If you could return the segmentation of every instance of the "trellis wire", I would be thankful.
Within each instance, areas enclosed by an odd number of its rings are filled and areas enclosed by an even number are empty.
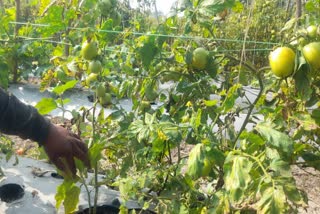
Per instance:
[[[192,40],[196,40],[217,41],[231,42],[240,43],[251,43],[258,44],[273,45],[277,45],[281,43],[272,42],[252,41],[248,41],[234,39],[214,38],[207,38],[190,36],[182,35],[176,35],[162,34],[148,33],[124,31],[106,30],[98,29],[90,27],[85,28],[69,27],[65,28],[68,29],[77,30],[81,31],[90,29],[95,30],[98,32],[112,33],[117,34],[125,34],[125,33],[134,35],[143,36],[154,36],[159,37],[174,38]],[[50,27],[50,25],[48,24],[26,23],[28,22],[9,22],[10,24],[23,25],[28,25],[38,27]]]

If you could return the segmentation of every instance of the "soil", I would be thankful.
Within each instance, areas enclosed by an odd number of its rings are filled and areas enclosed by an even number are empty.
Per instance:
[[[296,181],[298,189],[303,190],[306,194],[308,198],[308,207],[304,209],[300,207],[299,212],[301,214],[320,214],[320,172],[312,168],[308,167],[302,168],[304,167],[292,166],[292,172]],[[38,144],[29,140],[22,139],[16,136],[7,136],[13,143],[14,141],[13,149],[17,154],[18,149],[23,148],[23,153],[22,155],[30,157],[37,157],[33,151],[37,150]],[[56,124],[59,124],[65,127],[69,128],[71,125],[70,121],[65,121],[63,124],[61,118],[55,117],[57,118],[51,118],[51,121]],[[183,157],[187,156],[189,152],[193,145],[187,145],[184,147],[182,147],[181,153]],[[2,143],[1,138],[0,143]]]

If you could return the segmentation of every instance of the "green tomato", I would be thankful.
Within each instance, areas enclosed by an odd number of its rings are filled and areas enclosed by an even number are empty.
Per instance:
[[[315,69],[320,69],[320,42],[312,42],[314,43],[310,43],[303,47],[302,51],[303,55],[310,66]]]
[[[90,61],[88,69],[89,69],[90,73],[100,73],[102,70],[102,66],[100,61],[98,60],[94,60],[96,61]]]
[[[86,79],[86,85],[89,86],[90,86],[91,82],[96,81],[98,76],[98,74],[92,73],[90,73]]]
[[[209,52],[205,49],[201,47],[199,48],[198,48],[193,51],[192,62],[192,66],[196,69],[201,70],[205,69],[208,61]]]
[[[111,1],[109,0],[100,0],[98,3],[98,8],[100,9],[101,13],[101,15],[105,16],[109,14],[111,9],[112,9],[113,6]]]
[[[103,96],[99,97],[99,101],[102,106],[108,105],[112,104],[112,97],[110,93],[105,93]]]
[[[88,60],[92,60],[94,58],[98,55],[98,48],[96,42],[91,42],[85,41],[82,46],[81,52],[81,56],[82,55],[84,59]]]
[[[317,29],[318,31],[317,26],[313,25],[312,25],[308,27],[307,26],[306,32],[307,30],[307,35],[311,38],[315,38],[317,35]]]
[[[302,46],[306,45],[307,41],[304,37],[300,37],[298,40],[299,45]]]
[[[96,89],[96,96],[99,97],[103,97],[105,95],[106,91],[106,89],[103,84],[99,84]]]
[[[67,82],[71,80],[71,78],[60,68],[58,68],[56,72],[56,76],[58,79],[59,80],[62,82]]]

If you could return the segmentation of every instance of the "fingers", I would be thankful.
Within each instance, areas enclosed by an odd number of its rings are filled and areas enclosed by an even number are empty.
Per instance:
[[[78,140],[73,140],[72,144],[73,156],[77,158],[83,162],[89,169],[90,167],[90,163],[88,155],[88,150],[87,148],[82,141]]]
[[[75,163],[73,157],[70,157],[66,158],[66,160],[68,167],[72,174],[72,175],[76,175],[76,168]]]
[[[69,130],[69,134],[72,138],[73,137],[77,139],[80,139],[80,137],[76,134],[70,131]]]
[[[51,160],[58,169],[62,171],[66,171],[66,167],[63,162],[62,162],[60,157],[56,158],[52,158]]]
[[[76,169],[74,161],[72,157],[70,158],[61,157],[53,159],[52,158],[52,162],[56,165],[57,168],[63,172],[64,172],[64,177],[74,177],[76,174]]]

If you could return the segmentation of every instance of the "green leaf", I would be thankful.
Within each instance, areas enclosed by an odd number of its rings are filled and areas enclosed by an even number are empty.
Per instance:
[[[152,114],[154,115],[147,113],[146,112],[145,117],[144,121],[145,119],[145,124],[148,125],[149,125],[153,124],[156,119],[156,114]]]
[[[278,158],[277,159],[273,159],[270,164],[269,168],[274,172],[274,176],[291,177],[292,177],[292,175],[289,163],[282,160]]]
[[[309,100],[312,94],[312,90],[310,86],[310,81],[307,74],[308,74],[308,65],[306,64],[302,64],[294,75],[293,77],[295,81],[295,87],[301,99],[305,101]]]
[[[66,193],[66,182],[63,182],[62,184],[57,187],[57,191],[55,195],[56,204],[56,208],[59,209],[59,208],[61,205],[61,204],[65,198],[66,196],[65,191]]]
[[[225,154],[221,151],[219,149],[213,148],[210,147],[209,151],[207,151],[207,158],[212,162],[217,165],[221,167],[224,165],[225,159]]]
[[[42,98],[35,106],[38,110],[40,114],[44,115],[49,113],[55,109],[57,108],[57,105],[56,101],[52,98]]]
[[[320,170],[320,153],[316,154],[309,152],[305,152],[302,154],[302,158],[305,160],[306,164],[307,165],[313,167],[318,170]]]
[[[293,203],[296,205],[302,206],[306,206],[307,205],[305,199],[299,190],[298,190],[293,177],[283,177],[276,179],[276,184],[282,186],[287,198]]]
[[[262,192],[262,194],[261,199],[258,201],[257,206],[257,210],[259,214],[278,214],[287,213],[285,212],[286,202],[286,198],[284,192],[282,188],[276,188],[270,187],[266,189]]]
[[[89,150],[89,154],[91,165],[92,166],[93,166],[101,159],[102,155],[101,153],[105,146],[103,143],[95,143]]]
[[[73,213],[77,208],[77,206],[79,202],[80,188],[73,183],[67,190],[66,192],[66,196],[64,202],[64,207],[65,213]]]
[[[56,208],[59,209],[59,206],[60,208],[62,202],[63,202],[65,213],[73,213],[77,208],[78,203],[79,201],[80,189],[73,181],[67,180],[65,179],[62,184],[57,187],[57,192],[55,196],[56,204]]]
[[[241,142],[241,148],[245,149],[246,153],[251,154],[255,153],[257,151],[261,148],[261,146],[265,145],[265,143],[263,139],[257,134],[252,131],[250,132],[248,132],[245,130],[241,133],[240,138],[240,139],[244,141]]]
[[[67,104],[72,100],[68,98],[67,99],[59,100],[61,99],[56,100],[57,104],[60,105],[66,105]]]
[[[228,112],[234,107],[236,99],[238,98],[238,94],[237,91],[241,86],[240,84],[236,84],[234,85],[229,89],[225,99],[221,107],[221,110],[222,108],[224,112]]]
[[[204,104],[208,107],[216,106],[218,102],[217,98],[216,100],[204,100]]]
[[[199,108],[197,111],[198,112],[193,113],[191,120],[191,123],[194,129],[197,129],[201,124],[202,109]]]
[[[235,2],[235,0],[203,0],[199,5],[199,11],[203,14],[209,16],[213,16],[222,11],[226,9],[231,8],[234,6]]]
[[[76,87],[74,86],[79,82],[76,80],[73,80],[69,81],[66,83],[62,85],[56,86],[53,90],[54,93],[58,95],[62,95],[66,90]]]
[[[224,171],[225,187],[227,192],[229,192],[231,200],[235,202],[236,202],[245,197],[245,194],[244,194],[248,187],[250,182],[252,181],[250,174],[251,169],[253,165],[253,164],[248,158],[237,155],[231,152],[227,157],[225,161],[224,167]]]
[[[318,125],[320,125],[320,109],[315,109],[313,110],[311,115],[314,120],[315,120]]]
[[[290,159],[291,156],[293,152],[293,142],[289,137],[288,135],[278,131],[272,128],[270,124],[262,123],[261,123],[256,126],[256,129],[266,141],[268,146],[275,148],[283,154],[286,158]]]
[[[203,144],[199,144],[195,145],[191,151],[190,151],[188,160],[187,173],[192,177],[196,179],[200,177],[202,172],[202,170],[204,163],[203,164],[204,157],[203,148]]]
[[[138,50],[139,55],[142,61],[143,66],[145,67],[149,67],[153,59],[154,59],[158,52],[158,48],[156,46],[154,42],[149,40],[148,42],[144,43],[142,47]]]
[[[280,32],[286,31],[292,29],[295,25],[297,21],[297,19],[295,18],[293,18],[289,20],[281,30]]]

